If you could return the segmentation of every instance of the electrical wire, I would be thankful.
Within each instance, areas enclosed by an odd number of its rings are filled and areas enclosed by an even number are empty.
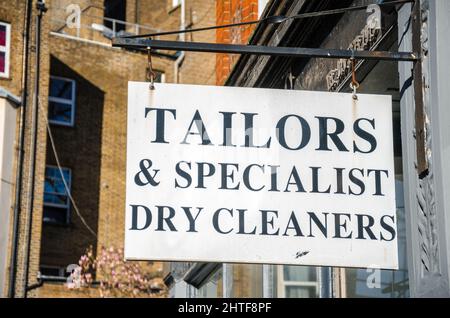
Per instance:
[[[291,20],[296,19],[300,19],[323,16],[330,15],[340,14],[352,11],[363,10],[367,9],[370,5],[353,6],[345,8],[336,9],[321,11],[304,13],[291,16],[272,16],[266,17],[262,19],[243,22],[221,25],[198,28],[178,30],[169,31],[152,33],[144,34],[140,35],[124,36],[119,38],[135,38],[150,37],[176,34],[197,32],[204,31],[233,27],[255,24],[262,23],[275,24],[279,24]],[[397,0],[395,1],[387,2],[376,4],[381,7],[392,6],[414,2],[416,0]]]
[[[66,191],[69,198],[76,213],[80,219],[83,224],[92,235],[96,238],[97,238],[97,234],[95,232],[87,223],[84,217],[80,213],[76,203],[71,194],[71,192],[66,181],[60,164],[59,157],[57,153],[53,137],[49,123],[47,117],[43,116],[44,117],[51,145],[60,174]]]

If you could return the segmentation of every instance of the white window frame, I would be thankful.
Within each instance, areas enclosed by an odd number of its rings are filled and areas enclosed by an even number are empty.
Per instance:
[[[171,0],[172,4],[172,8],[176,8],[176,7],[180,6],[182,1],[180,0]]]
[[[0,72],[0,77],[5,78],[9,78],[10,56],[11,28],[11,24],[4,22],[0,22],[0,25],[6,27],[6,44],[7,45],[3,46],[0,45],[0,52],[4,52],[5,54],[5,70],[4,72]]]
[[[315,287],[316,297],[320,296],[319,295],[319,280],[313,281],[286,281],[284,278],[284,266],[289,266],[287,265],[278,265],[277,268],[277,291],[278,297],[283,298],[287,297],[286,296],[286,287],[292,286],[293,287]],[[317,270],[316,277],[318,278],[320,274],[318,269],[320,268],[316,267],[316,272]]]
[[[65,170],[69,172],[69,180],[65,180],[66,183],[69,189],[69,191],[67,195],[67,204],[57,204],[53,203],[45,202],[45,198],[43,201],[43,205],[46,206],[59,208],[64,209],[66,209],[66,221],[61,224],[66,224],[66,225],[70,223],[70,209],[71,205],[69,195],[71,193],[72,183],[72,171],[70,168],[62,167],[61,168],[64,172]],[[53,168],[59,171],[60,173],[58,166],[50,165],[46,165],[45,169],[49,168]],[[45,223],[49,223],[51,224],[55,222],[50,221],[46,221],[44,220]],[[44,194],[48,193],[49,192],[45,192],[45,184],[44,186]],[[45,181],[45,175],[44,173],[44,183]],[[64,178],[63,174],[61,177]],[[57,194],[55,193],[49,193],[52,194]]]
[[[68,99],[50,96],[49,94],[49,99],[48,97],[49,102],[53,102],[62,103],[67,105],[71,105],[72,110],[71,115],[71,121],[69,122],[62,121],[49,119],[49,123],[57,125],[72,127],[74,126],[75,120],[76,102],[75,98],[76,94],[76,84],[75,80],[68,78],[57,76],[50,76],[50,86],[51,84],[51,80],[53,79],[71,82],[72,86],[72,97],[70,100]]]

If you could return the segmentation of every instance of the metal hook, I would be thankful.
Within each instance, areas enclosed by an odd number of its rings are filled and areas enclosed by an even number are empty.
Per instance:
[[[352,96],[354,100],[358,100],[357,91],[357,90],[359,87],[359,83],[353,84],[355,83],[350,83],[350,87],[352,90],[352,92],[353,96]]]
[[[356,60],[354,56],[354,50],[352,50],[352,56],[350,59],[350,60],[352,64],[352,80],[350,84],[350,88],[352,89],[353,95],[353,99],[356,100],[358,99],[357,94],[357,89],[358,89],[360,85],[358,81],[356,79]]]
[[[148,82],[149,80],[150,84],[150,90],[154,90],[155,89],[154,82],[155,74],[152,67],[152,66],[151,47],[147,47],[148,58],[147,75],[146,73],[147,79]]]

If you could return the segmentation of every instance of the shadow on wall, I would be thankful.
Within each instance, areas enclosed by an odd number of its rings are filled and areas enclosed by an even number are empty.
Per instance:
[[[100,180],[102,120],[105,93],[61,61],[55,57],[51,55],[51,76],[75,81],[75,102],[73,126],[65,126],[52,123],[50,125],[61,167],[70,169],[71,189],[72,195],[80,213],[86,221],[89,227],[97,233],[98,229],[98,214],[100,191]],[[90,232],[76,212],[72,204],[66,221],[52,222],[51,217],[55,212],[50,204],[44,204],[44,220],[41,245],[41,269],[56,267],[63,271],[69,264],[78,264],[79,257],[84,254],[88,246],[92,245],[95,253],[97,245],[97,238]],[[49,138],[47,138],[47,177],[46,188],[53,191],[49,170],[57,165]],[[51,201],[52,197],[48,196],[44,201]],[[49,217],[45,220],[46,212]],[[48,95],[55,95],[54,91]]]

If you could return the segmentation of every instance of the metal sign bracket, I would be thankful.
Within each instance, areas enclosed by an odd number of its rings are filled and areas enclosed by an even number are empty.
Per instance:
[[[297,58],[355,59],[362,60],[369,60],[407,62],[414,62],[413,72],[414,82],[416,138],[417,164],[417,171],[420,178],[424,178],[428,173],[428,166],[426,154],[425,135],[425,114],[423,96],[422,62],[421,55],[421,41],[420,36],[421,30],[420,1],[407,0],[397,2],[414,2],[412,16],[412,32],[413,52],[401,52],[356,50],[347,50],[316,48],[284,47],[278,47],[254,45],[246,45],[215,43],[156,40],[154,40],[147,35],[127,37],[116,37],[112,39],[112,46],[138,50],[146,50],[150,47],[155,50],[183,51],[217,53],[262,55],[275,56],[281,56]],[[168,32],[170,34],[184,31]],[[212,28],[226,27],[224,26],[218,26]]]
[[[318,58],[341,59],[351,59],[352,57],[356,59],[376,60],[405,61],[414,62],[420,60],[419,54],[414,52],[399,52],[377,51],[358,51],[333,49],[313,48],[285,47],[277,47],[253,45],[222,44],[218,43],[192,42],[171,41],[161,40],[154,40],[146,38],[132,38],[116,37],[112,39],[112,46],[133,49],[145,49],[149,47],[153,49],[179,51],[239,54],[267,55],[274,56],[282,56],[300,58]]]

